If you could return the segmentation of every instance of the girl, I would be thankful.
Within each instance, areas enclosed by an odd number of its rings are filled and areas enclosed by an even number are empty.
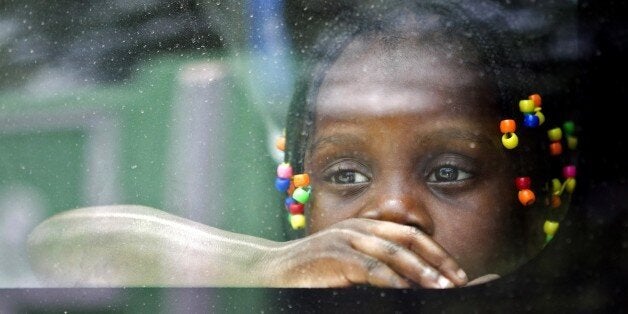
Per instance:
[[[32,232],[29,242],[34,268],[47,281],[58,285],[99,286],[251,286],[278,287],[336,287],[360,284],[402,288],[416,286],[439,288],[462,286],[511,272],[541,248],[545,237],[552,237],[575,184],[575,170],[568,161],[567,135],[574,134],[571,123],[560,129],[557,115],[543,107],[538,91],[549,94],[525,68],[518,47],[507,44],[516,41],[504,35],[495,20],[454,2],[407,4],[386,15],[343,23],[324,34],[313,57],[313,67],[306,72],[288,115],[286,135],[286,162],[278,167],[277,188],[288,193],[285,203],[292,227],[306,231],[303,237],[282,243],[226,232],[141,206],[118,206],[77,209],[52,217]],[[575,148],[572,137],[568,147]]]

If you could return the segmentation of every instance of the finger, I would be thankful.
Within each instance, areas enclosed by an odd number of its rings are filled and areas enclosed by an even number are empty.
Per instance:
[[[360,223],[360,229],[367,233],[372,234],[392,242],[398,243],[416,254],[450,280],[457,286],[465,285],[468,281],[467,275],[443,247],[426,234],[416,227],[398,224],[392,222],[367,219],[358,219],[356,220],[367,221],[368,223]]]
[[[387,265],[381,261],[377,259],[362,253],[356,251],[351,262],[347,263],[343,263],[344,271],[345,275],[349,281],[355,284],[369,284],[377,287],[388,288],[409,288],[410,286],[406,280]]]
[[[481,284],[501,278],[499,275],[495,274],[488,274],[480,277],[476,278],[468,283],[467,286],[471,286]]]
[[[385,240],[376,236],[370,235],[358,234],[350,238],[351,243],[355,249],[368,255],[385,264],[398,274],[426,288],[453,288],[455,284],[440,273],[440,272],[418,256],[406,248],[396,243]]]

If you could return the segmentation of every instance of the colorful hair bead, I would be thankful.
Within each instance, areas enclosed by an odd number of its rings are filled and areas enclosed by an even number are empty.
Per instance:
[[[515,184],[518,190],[530,189],[531,185],[531,178],[529,177],[517,177],[515,180]]]
[[[522,205],[527,206],[532,205],[535,201],[535,196],[533,192],[529,189],[523,189],[518,192],[518,198]]]
[[[299,187],[292,193],[292,198],[298,202],[304,204],[308,202],[310,195],[310,190],[305,188]]]
[[[292,215],[300,214],[303,214],[304,212],[304,205],[300,203],[296,202],[293,203],[289,205],[288,210]]]
[[[531,188],[531,178],[526,176],[522,176],[515,179],[515,185],[519,191],[518,194],[518,198],[522,205],[527,206],[533,204],[535,201],[535,195],[530,188]]]
[[[500,122],[500,129],[501,133],[514,133],[516,130],[516,124],[515,120],[511,119],[505,119]]]
[[[556,178],[553,178],[551,182],[552,190],[552,194],[556,195],[560,195],[561,194],[562,186],[560,180]]]
[[[516,134],[514,133],[507,133],[502,136],[502,143],[505,148],[509,149],[513,149],[518,146],[518,138]]]
[[[286,197],[286,199],[284,201],[284,205],[287,211],[288,210],[289,210],[290,205],[296,202],[293,198],[289,196],[290,197]]]
[[[308,174],[301,174],[297,175],[294,175],[292,179],[293,182],[295,187],[303,187],[308,186],[310,181],[309,176]]]
[[[532,100],[536,108],[537,107],[541,107],[542,103],[542,99],[540,95],[535,93],[535,94],[530,95],[528,98],[530,100]]]
[[[566,135],[573,135],[575,132],[575,125],[573,121],[565,121],[563,124],[563,129]]]
[[[551,208],[557,208],[561,205],[562,201],[561,202],[560,194],[553,194],[551,197],[551,199],[550,204]]]
[[[551,142],[549,145],[549,151],[550,155],[555,156],[562,154],[563,148],[562,150],[562,145],[559,140],[554,142]]]
[[[563,173],[562,171],[563,176],[565,179],[570,178],[575,178],[576,176],[576,169],[575,165],[568,165],[564,167],[563,168]]]
[[[295,215],[290,215],[290,221],[292,228],[296,230],[304,228],[306,224],[306,220],[304,215],[302,214],[299,214]]]
[[[562,138],[562,132],[560,128],[556,127],[547,131],[548,137],[551,142],[560,141]]]
[[[578,141],[577,137],[569,135],[567,137],[567,144],[569,149],[574,150],[577,148]]]
[[[292,168],[290,165],[290,164],[284,162],[277,166],[277,176],[280,178],[286,179],[290,179],[292,176]]]
[[[571,194],[575,190],[576,184],[576,180],[573,178],[567,178],[564,184],[565,188],[566,191]]]
[[[546,235],[546,242],[548,242],[553,238],[559,227],[559,222],[552,221],[548,220],[546,220],[543,225],[543,229]]]
[[[290,186],[290,179],[283,178],[277,177],[275,180],[275,186],[278,191],[282,192],[286,192]]]
[[[508,149],[512,149],[518,146],[518,136],[514,133],[516,129],[516,124],[515,120],[511,119],[505,119],[500,122],[500,130],[503,134],[501,139],[504,147]]]
[[[278,137],[275,143],[276,148],[280,150],[281,151],[285,151],[285,144],[286,140],[284,136],[280,136],[282,137]]]
[[[532,128],[536,127],[540,125],[540,120],[538,116],[534,114],[527,113],[525,114],[524,115],[523,122],[524,126],[531,128]]]
[[[526,99],[524,100],[520,100],[519,103],[519,108],[522,113],[530,113],[534,112],[535,104],[534,100]]]
[[[545,121],[545,115],[541,112],[541,108],[537,107],[536,109],[535,107],[535,115],[538,119],[539,121],[539,125],[542,125]]]

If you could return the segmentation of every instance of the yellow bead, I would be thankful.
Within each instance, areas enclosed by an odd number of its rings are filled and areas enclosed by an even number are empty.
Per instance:
[[[510,149],[517,147],[518,143],[518,138],[516,134],[514,133],[507,133],[502,135],[502,144],[503,144],[505,148]]]
[[[561,194],[562,185],[559,179],[555,178],[551,181],[552,188],[552,192],[554,195],[558,195]]]
[[[290,217],[290,221],[291,225],[294,230],[302,229],[304,228],[306,224],[306,220],[304,215],[300,214],[296,214],[298,215],[291,215]]]
[[[567,178],[564,184],[565,184],[565,189],[567,192],[571,194],[575,189],[576,184],[576,180],[573,178]]]
[[[539,125],[542,125],[545,121],[545,117],[543,113],[541,111],[539,107],[535,108],[535,114],[539,119]]]
[[[567,144],[569,149],[574,150],[578,147],[577,146],[578,142],[577,137],[571,136],[567,136]]]
[[[557,128],[553,128],[547,131],[548,136],[550,140],[551,141],[553,142],[561,140],[562,136],[562,131],[560,128],[556,127]]]
[[[557,222],[547,220],[544,224],[543,229],[546,235],[553,236],[554,236],[559,226],[559,223]]]
[[[522,113],[530,113],[534,112],[535,105],[533,100],[527,99],[525,100],[520,100],[519,103],[519,108]]]

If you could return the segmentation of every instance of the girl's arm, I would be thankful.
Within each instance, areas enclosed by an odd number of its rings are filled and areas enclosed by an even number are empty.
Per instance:
[[[416,228],[390,222],[365,219],[348,219],[322,231],[294,241],[278,242],[220,230],[149,207],[129,205],[117,205],[76,209],[58,214],[41,223],[29,236],[28,247],[33,269],[47,285],[59,287],[123,287],[142,286],[163,287],[184,286],[219,287],[340,287],[358,284],[403,288],[416,284],[425,287],[442,288],[465,285],[468,280],[454,260],[436,242]]]
[[[32,268],[39,275],[46,285],[71,287],[78,286],[84,287],[95,286],[105,287],[124,286],[264,286],[263,278],[255,274],[264,274],[261,261],[266,253],[278,243],[272,241],[217,229],[149,207],[132,205],[116,205],[75,209],[55,215],[37,226],[29,236],[28,247]]]

